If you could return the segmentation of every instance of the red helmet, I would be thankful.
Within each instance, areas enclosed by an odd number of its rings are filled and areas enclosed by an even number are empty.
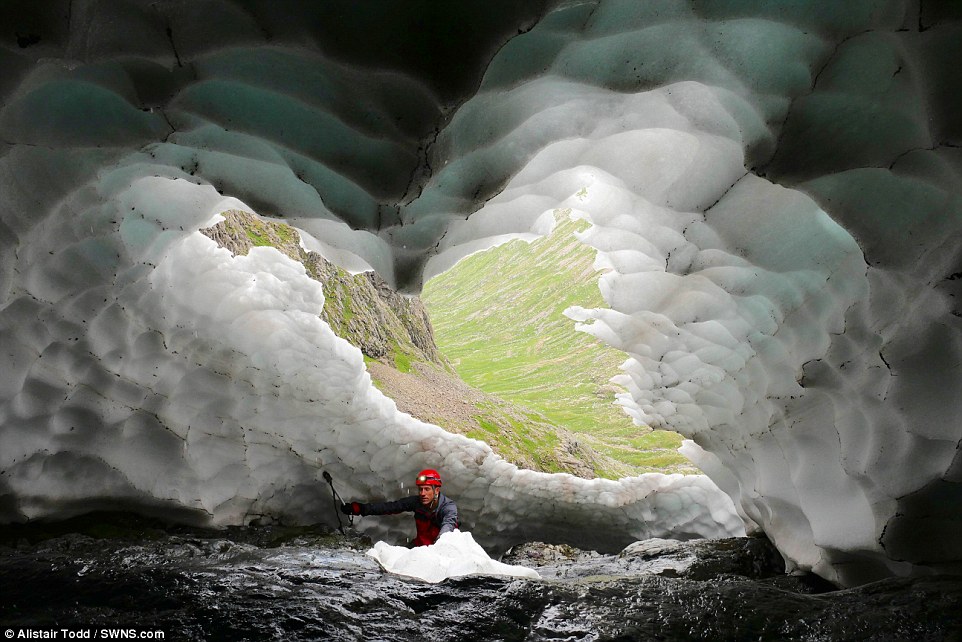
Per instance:
[[[423,485],[427,485],[440,487],[442,484],[440,475],[436,470],[430,469],[425,469],[419,473],[416,479],[416,485],[420,486]]]

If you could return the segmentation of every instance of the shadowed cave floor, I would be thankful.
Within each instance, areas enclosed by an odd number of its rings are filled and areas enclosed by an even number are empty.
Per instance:
[[[962,577],[887,580],[848,590],[835,590],[815,576],[785,576],[780,557],[764,537],[682,543],[654,540],[628,548],[620,557],[566,547],[527,543],[508,552],[501,561],[537,568],[542,581],[472,576],[432,584],[387,574],[365,552],[372,542],[357,534],[340,535],[325,528],[250,527],[217,531],[167,526],[128,516],[90,516],[56,525],[4,526],[0,542],[0,624],[7,631],[54,629],[87,630],[102,635],[110,627],[163,632],[165,640],[696,640],[962,640]]]

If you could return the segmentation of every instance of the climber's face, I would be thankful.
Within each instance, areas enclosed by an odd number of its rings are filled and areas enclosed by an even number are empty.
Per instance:
[[[422,505],[427,506],[431,504],[436,499],[438,490],[437,487],[429,485],[418,485],[418,489],[419,495]]]

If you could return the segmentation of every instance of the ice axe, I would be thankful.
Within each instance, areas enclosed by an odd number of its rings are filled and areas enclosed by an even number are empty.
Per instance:
[[[332,476],[326,471],[322,472],[323,477],[331,487],[332,493],[332,499],[334,503],[335,514],[338,522],[338,528],[342,535],[346,535],[345,531],[344,531],[340,516],[340,506],[343,502],[334,487]],[[353,516],[349,516],[349,525],[353,526]]]

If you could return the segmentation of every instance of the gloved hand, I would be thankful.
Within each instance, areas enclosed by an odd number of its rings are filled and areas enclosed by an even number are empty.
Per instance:
[[[351,515],[362,515],[362,507],[363,505],[357,502],[351,502],[349,503],[341,503],[341,510],[344,514]]]

